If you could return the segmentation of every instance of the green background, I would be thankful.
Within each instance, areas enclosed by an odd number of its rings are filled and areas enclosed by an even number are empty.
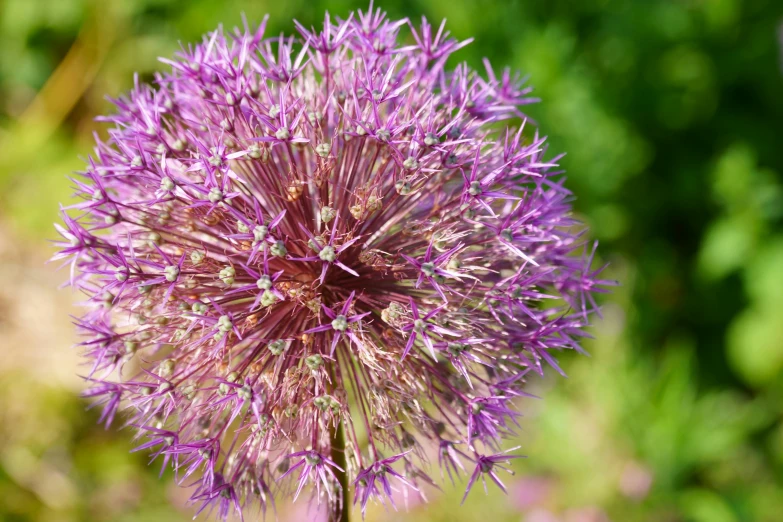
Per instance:
[[[515,462],[508,498],[492,489],[486,497],[479,486],[459,508],[463,484],[428,494],[430,503],[412,506],[406,515],[374,509],[367,520],[579,522],[625,521],[783,521],[783,78],[781,53],[783,2],[770,0],[528,0],[524,1],[390,0],[378,4],[395,17],[446,19],[455,37],[477,39],[455,57],[479,68],[484,55],[499,69],[507,64],[528,74],[542,103],[528,108],[555,150],[569,153],[562,161],[578,199],[575,205],[601,243],[600,253],[622,285],[604,300],[604,315],[587,346],[593,357],[565,356],[561,361],[570,378],[552,377],[533,383],[545,400],[522,402],[523,428],[518,441],[528,458]],[[110,109],[104,95],[117,95],[132,86],[134,70],[146,79],[181,42],[193,42],[220,23],[232,28],[244,12],[253,23],[270,12],[270,33],[293,32],[293,17],[307,25],[319,23],[326,9],[338,17],[367,4],[347,1],[0,0],[0,521],[189,521],[186,494],[172,485],[172,476],[157,479],[158,464],[148,469],[144,455],[129,454],[131,431],[100,428],[78,397],[80,368],[67,315],[76,296],[55,287],[67,276],[47,263],[58,202],[67,202],[70,192],[67,178],[90,151],[95,116]],[[307,520],[310,516],[280,500],[281,519]]]

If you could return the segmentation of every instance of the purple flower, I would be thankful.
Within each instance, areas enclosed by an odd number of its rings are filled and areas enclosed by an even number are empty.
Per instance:
[[[443,470],[445,470],[448,474],[450,480],[454,485],[454,476],[459,477],[460,473],[465,471],[465,469],[460,458],[469,459],[469,457],[455,448],[455,444],[453,442],[445,440],[440,440],[438,459],[441,470],[441,476],[443,479]]]
[[[350,315],[349,311],[354,300],[355,294],[353,291],[343,305],[339,313],[336,313],[324,305],[321,305],[324,313],[330,322],[310,329],[305,331],[304,334],[312,334],[324,332],[332,332],[332,341],[329,356],[332,357],[337,346],[343,335],[360,346],[364,343],[359,336],[361,333],[358,328],[361,320],[372,312],[366,312],[362,314]]]
[[[162,455],[164,456],[160,474],[161,477],[172,457],[171,453],[166,453],[166,450],[178,442],[178,436],[176,432],[157,428],[150,426],[134,425],[139,431],[139,435],[145,434],[151,439],[131,450],[133,452],[147,450],[153,448],[157,449],[151,453],[151,461]]]
[[[287,456],[288,459],[302,457],[299,461],[288,469],[280,478],[280,481],[290,474],[300,469],[298,486],[294,495],[294,501],[298,497],[305,485],[310,481],[314,482],[319,496],[323,485],[328,496],[332,498],[332,485],[336,484],[340,487],[334,474],[331,468],[335,468],[343,472],[346,471],[326,457],[315,451],[311,450],[306,451],[296,452]]]
[[[464,503],[472,487],[480,476],[485,490],[487,490],[485,474],[494,482],[503,492],[507,492],[505,486],[496,473],[496,469],[501,469],[513,475],[513,471],[501,464],[509,464],[511,459],[524,458],[523,456],[513,455],[506,454],[520,448],[516,447],[494,455],[484,455],[476,454],[475,459],[476,467],[468,482],[462,501]]]
[[[405,453],[388,458],[378,460],[368,467],[358,471],[355,481],[356,491],[353,503],[360,502],[363,516],[368,502],[372,497],[385,505],[387,499],[396,510],[392,492],[396,489],[392,485],[392,479],[400,483],[404,487],[418,489],[402,475],[392,468],[392,464],[405,457]]]
[[[299,258],[288,258],[296,261],[313,262],[323,262],[319,279],[319,283],[323,284],[330,264],[334,264],[349,274],[359,277],[357,272],[338,260],[338,256],[353,245],[360,238],[354,238],[347,241],[337,248],[334,245],[334,241],[337,236],[337,231],[338,219],[335,213],[333,219],[334,223],[328,241],[324,244],[310,232],[307,228],[300,224],[299,225],[303,232],[310,240],[311,247],[316,251],[318,255]],[[322,221],[325,214],[322,208],[321,215]],[[326,215],[331,215],[328,210]]]
[[[86,398],[97,398],[93,405],[103,405],[103,409],[98,423],[105,423],[107,428],[112,423],[120,404],[122,393],[122,389],[121,385],[110,382],[97,381],[96,385],[82,393],[82,396]],[[92,378],[87,380],[95,382]]]
[[[202,504],[196,512],[196,516],[206,510],[210,515],[217,507],[217,517],[225,521],[232,509],[240,518],[240,520],[244,520],[240,500],[233,486],[220,474],[216,474],[213,482],[202,484],[191,497],[191,502]]]
[[[109,425],[122,409],[142,440],[137,447],[173,466],[179,481],[195,486],[192,501],[222,517],[255,504],[265,510],[276,496],[295,497],[308,488],[335,513],[352,493],[364,512],[370,499],[392,503],[394,488],[402,487],[423,498],[422,486],[433,482],[426,470],[426,447],[440,447],[441,477],[459,475],[470,461],[478,463],[470,483],[498,468],[507,457],[479,455],[478,451],[496,452],[515,431],[519,414],[512,400],[525,396],[528,372],[543,373],[547,365],[562,373],[555,354],[564,349],[582,350],[579,342],[598,306],[593,296],[612,284],[593,267],[595,250],[574,215],[557,157],[547,158],[545,137],[523,135],[523,106],[534,102],[527,85],[511,72],[473,71],[464,64],[447,71],[447,58],[470,42],[452,39],[443,25],[387,19],[384,12],[370,8],[343,19],[325,16],[322,29],[298,27],[299,36],[268,37],[262,25],[215,31],[163,62],[171,69],[157,75],[154,87],[137,82],[131,92],[114,100],[117,112],[99,119],[111,126],[74,183],[76,203],[64,208],[55,258],[70,268],[68,283],[82,295],[87,312],[74,322],[84,338],[79,345],[88,364],[86,396],[103,407],[100,421]]]

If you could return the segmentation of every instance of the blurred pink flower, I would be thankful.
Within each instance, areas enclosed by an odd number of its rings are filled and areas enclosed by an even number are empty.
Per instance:
[[[546,509],[540,508],[535,508],[528,513],[524,518],[524,522],[562,522],[560,518],[552,512]]]
[[[644,466],[636,462],[629,462],[624,466],[619,479],[619,489],[625,496],[635,500],[642,500],[647,496],[652,485],[653,480],[653,476],[650,470]]]
[[[563,515],[562,522],[610,522],[610,520],[604,511],[597,507],[593,506],[589,506],[585,507],[577,508],[567,510]]]
[[[531,508],[545,503],[550,496],[555,486],[555,481],[551,478],[540,476],[531,476],[529,477],[524,477],[514,483],[511,489],[509,497],[512,504],[521,510],[527,510]]]

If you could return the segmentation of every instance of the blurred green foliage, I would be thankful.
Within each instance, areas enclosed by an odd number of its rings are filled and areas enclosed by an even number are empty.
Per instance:
[[[480,69],[482,56],[527,73],[543,101],[528,111],[550,138],[551,152],[568,151],[563,161],[581,213],[589,223],[622,286],[605,301],[606,313],[588,346],[593,358],[567,358],[568,380],[548,379],[536,384],[546,399],[521,404],[528,417],[519,441],[530,458],[515,465],[518,475],[508,498],[474,492],[464,507],[458,509],[459,487],[410,512],[411,520],[456,520],[617,521],[773,522],[783,514],[783,81],[779,26],[783,23],[783,3],[775,0],[512,0],[508,1],[388,0],[379,4],[394,17],[448,19],[452,34],[477,40],[456,56]],[[268,11],[271,33],[293,31],[292,17],[307,25],[319,23],[325,9],[340,17],[365,3],[345,0],[229,0],[7,0],[0,2],[0,214],[17,236],[35,244],[50,236],[58,202],[68,199],[68,175],[89,152],[94,116],[109,109],[104,94],[116,95],[131,86],[135,70],[145,80],[181,42],[191,42],[218,24],[238,25],[242,11],[255,23]],[[169,476],[160,483],[142,455],[128,454],[127,434],[93,426],[70,390],[25,388],[25,375],[0,375],[0,520],[185,520],[187,513],[170,506]],[[378,519],[400,519],[378,512]]]

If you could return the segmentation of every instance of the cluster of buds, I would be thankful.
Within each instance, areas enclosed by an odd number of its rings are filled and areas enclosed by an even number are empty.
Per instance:
[[[507,71],[497,77],[487,63],[485,76],[462,65],[446,71],[446,58],[466,44],[429,25],[390,20],[373,9],[334,21],[327,14],[321,32],[297,25],[299,37],[265,38],[264,27],[215,31],[167,61],[172,71],[156,75],[155,87],[137,83],[130,93],[115,100],[116,113],[101,119],[113,125],[75,181],[78,203],[64,209],[59,258],[70,265],[70,284],[84,294],[88,310],[77,322],[88,367],[89,396],[104,407],[101,420],[109,424],[122,408],[145,448],[176,468],[178,481],[196,485],[191,500],[223,517],[256,504],[265,510],[275,497],[307,491],[339,514],[349,489],[363,511],[371,499],[389,503],[393,487],[420,493],[430,482],[427,448],[440,448],[439,463],[451,476],[473,466],[469,487],[481,476],[500,482],[496,474],[510,458],[501,446],[519,424],[514,399],[524,395],[527,375],[558,367],[556,351],[581,348],[578,343],[597,308],[593,296],[607,284],[592,267],[593,253],[571,211],[571,197],[555,159],[545,159],[545,139],[524,130],[522,106],[534,102],[522,80]],[[398,32],[410,27],[411,45],[398,45]]]

